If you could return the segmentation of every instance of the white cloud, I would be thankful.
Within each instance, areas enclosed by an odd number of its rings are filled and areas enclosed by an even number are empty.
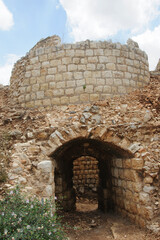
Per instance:
[[[13,16],[12,14],[5,5],[2,0],[0,0],[0,30],[8,30],[12,27],[14,23],[13,20]]]
[[[148,55],[149,60],[150,70],[155,70],[155,68],[157,64],[160,57],[160,25],[153,30],[147,30],[143,33],[139,35],[132,37],[132,39],[139,43],[140,48],[144,50]]]
[[[9,82],[11,74],[11,73],[14,63],[21,57],[14,54],[9,54],[6,56],[6,60],[5,64],[0,66],[0,84],[7,85],[9,85]]]
[[[147,27],[150,21],[154,19],[158,14],[158,6],[160,6],[159,0],[80,0],[60,0],[60,2],[66,12],[68,24],[71,30],[71,34],[75,40],[75,41],[79,41],[89,39],[93,39],[93,40],[106,38],[116,34],[120,31],[130,31],[133,33],[137,33]]]

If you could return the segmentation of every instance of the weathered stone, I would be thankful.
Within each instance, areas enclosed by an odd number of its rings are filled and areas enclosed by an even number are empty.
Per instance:
[[[41,171],[45,173],[49,173],[52,172],[52,162],[47,160],[43,161],[39,163],[38,162],[37,168],[41,170]]]

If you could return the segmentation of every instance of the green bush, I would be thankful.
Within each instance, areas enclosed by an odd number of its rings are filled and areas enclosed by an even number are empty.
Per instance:
[[[61,225],[60,220],[55,211],[55,206],[52,200],[43,200],[43,198],[40,202],[37,198],[31,199],[25,199],[20,192],[18,187],[8,193],[4,199],[0,201],[0,240],[47,240],[51,240],[49,239],[58,240],[66,239],[63,229]]]

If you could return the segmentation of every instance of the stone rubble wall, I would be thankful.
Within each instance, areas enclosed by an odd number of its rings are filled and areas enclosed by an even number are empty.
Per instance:
[[[73,182],[74,186],[76,189],[77,194],[84,194],[82,193],[88,194],[93,192],[97,192],[98,183],[99,177],[98,162],[95,158],[89,157],[85,156],[87,157],[82,157],[78,159],[76,159],[73,163],[73,174],[74,174],[73,178]]]
[[[122,45],[119,43],[104,42],[86,41],[73,44],[60,44],[60,38],[57,36],[52,36],[39,42],[22,58],[14,65],[10,81],[11,97],[14,104],[18,104],[23,107],[29,108],[40,107],[46,107],[54,105],[73,104],[103,100],[111,96],[126,94],[136,89],[142,88],[149,83],[149,77],[148,58],[145,52],[141,51],[138,46],[138,44],[129,39],[126,45]]]

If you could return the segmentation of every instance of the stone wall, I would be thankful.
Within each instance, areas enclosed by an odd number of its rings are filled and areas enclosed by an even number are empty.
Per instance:
[[[149,78],[148,59],[146,53],[139,49],[138,44],[129,39],[126,46],[119,43],[103,42],[86,41],[73,44],[60,44],[60,38],[57,36],[53,36],[39,42],[31,49],[27,55],[19,60],[14,66],[10,82],[11,94],[14,104],[19,104],[23,107],[29,108],[40,107],[45,107],[54,105],[73,104],[103,100],[110,96],[126,94],[138,88],[141,88],[148,84]]]
[[[76,192],[78,195],[85,194],[85,196],[89,195],[93,192],[97,192],[98,183],[99,177],[98,160],[97,160],[94,158],[85,156],[77,159],[73,162],[73,183],[76,190]]]

